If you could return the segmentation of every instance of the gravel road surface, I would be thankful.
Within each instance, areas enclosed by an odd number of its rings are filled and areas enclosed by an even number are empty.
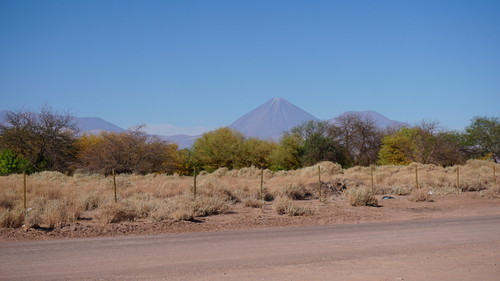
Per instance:
[[[0,280],[500,280],[500,215],[459,218],[359,224],[249,230],[146,236],[18,242],[0,242]]]

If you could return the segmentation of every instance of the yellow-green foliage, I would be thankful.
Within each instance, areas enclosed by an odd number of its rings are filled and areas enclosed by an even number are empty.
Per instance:
[[[409,129],[402,129],[396,133],[386,136],[382,140],[382,146],[379,152],[378,159],[378,163],[381,165],[406,165],[411,163],[411,159],[409,153],[415,149],[415,145],[412,139],[413,135]]]

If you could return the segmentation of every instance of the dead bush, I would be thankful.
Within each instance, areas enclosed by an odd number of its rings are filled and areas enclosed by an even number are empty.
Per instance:
[[[194,212],[195,216],[206,216],[220,214],[227,212],[228,207],[224,198],[218,197],[213,197],[201,196],[193,201],[194,205]]]
[[[192,197],[182,195],[173,197],[161,203],[157,204],[155,209],[151,213],[151,219],[158,221],[166,219],[181,220],[192,220],[196,217],[201,217],[225,213],[228,209],[228,206],[224,198],[201,195],[194,199]]]
[[[282,197],[275,201],[272,206],[274,211],[281,215],[298,216],[306,215],[310,215],[313,213],[311,209],[310,208],[298,206],[298,205],[288,198],[286,198]]]
[[[47,200],[45,204],[44,209],[41,215],[41,219],[43,224],[49,225],[49,228],[53,228],[56,226],[61,225],[70,221],[70,215],[69,217],[68,207],[67,203],[63,200],[59,199],[55,199],[51,200]]]
[[[190,221],[194,220],[195,214],[194,215],[194,210],[190,208],[183,208],[181,209],[177,209],[175,210],[171,213],[169,215],[170,218],[176,221],[184,220],[186,221]]]
[[[134,209],[127,205],[123,203],[109,203],[100,207],[97,216],[98,219],[106,223],[116,223],[124,221],[132,221],[136,219],[138,215]]]
[[[103,196],[97,193],[89,193],[88,195],[87,193],[81,201],[82,208],[86,211],[91,210],[98,208],[101,203],[102,199],[100,198]]]
[[[290,199],[295,200],[304,200],[310,198],[312,195],[306,188],[303,184],[288,184],[283,187],[281,191],[281,195]]]
[[[356,188],[351,188],[346,190],[344,193],[350,205],[355,206],[378,206],[378,202],[374,195],[374,192],[370,189],[372,188],[364,187],[354,187]]]
[[[415,189],[409,194],[408,199],[409,201],[416,202],[432,202],[430,193],[429,195],[429,190],[424,188],[420,188],[422,189]]]
[[[244,205],[245,207],[258,208],[262,208],[264,204],[264,202],[263,201],[252,198],[251,198],[244,201]]]
[[[0,210],[0,227],[9,228],[18,228],[22,226],[24,222],[24,212],[23,208],[15,208],[15,209],[8,210],[10,209],[4,209]]]
[[[41,216],[43,212],[43,206],[41,203],[35,202],[34,207],[31,207],[26,210],[26,213],[24,222],[27,228],[35,227],[39,226],[42,222],[42,220]]]
[[[264,201],[269,202],[273,201],[275,198],[275,197],[272,193],[266,192],[264,192],[264,198],[263,196]]]
[[[493,186],[486,190],[481,191],[481,194],[480,192],[481,197],[490,198],[500,198],[500,183],[497,183],[493,185]]]
[[[390,194],[393,195],[398,195],[402,196],[409,195],[411,192],[412,191],[411,188],[403,186],[395,186],[390,189]]]
[[[4,192],[0,193],[0,208],[11,210],[17,205],[18,200],[16,199],[16,195],[14,190],[9,191],[11,192]]]

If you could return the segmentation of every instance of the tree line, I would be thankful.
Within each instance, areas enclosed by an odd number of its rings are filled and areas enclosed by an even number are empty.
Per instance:
[[[252,166],[270,169],[274,171],[295,169],[325,161],[337,162],[344,167],[376,165],[404,165],[413,162],[446,166],[464,163],[467,159],[476,158],[491,159],[500,162],[500,122],[498,117],[475,117],[462,132],[441,129],[437,122],[422,122],[415,126],[405,126],[381,129],[377,127],[373,120],[366,119],[354,113],[341,115],[332,121],[308,121],[285,133],[279,142],[244,137],[241,133],[225,127],[203,134],[190,149],[178,149],[177,145],[155,136],[147,135],[140,126],[120,133],[109,132],[81,135],[70,114],[60,114],[44,107],[40,112],[24,111],[8,112],[0,126],[0,175],[25,172],[56,171],[67,173],[81,172],[110,174],[114,170],[118,173],[140,173],[191,174],[194,167],[211,172],[222,167],[236,169]]]

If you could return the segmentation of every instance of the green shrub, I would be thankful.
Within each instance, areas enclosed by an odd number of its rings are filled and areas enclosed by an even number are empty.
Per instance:
[[[0,175],[7,175],[15,173],[22,173],[23,171],[27,171],[29,166],[29,162],[25,159],[20,156],[16,156],[11,150],[4,150],[0,151]]]

